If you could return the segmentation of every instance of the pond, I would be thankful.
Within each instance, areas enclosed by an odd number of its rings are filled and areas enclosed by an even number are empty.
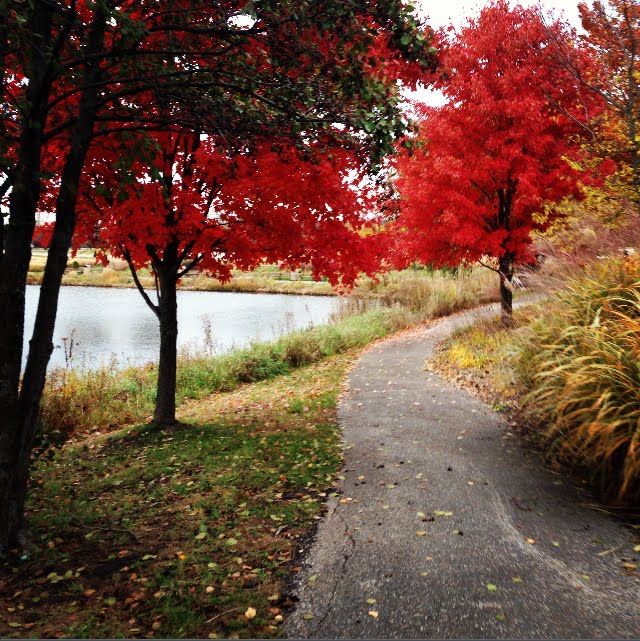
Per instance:
[[[80,287],[62,287],[54,336],[54,349],[49,367],[91,368],[111,362],[115,358],[119,366],[157,361],[159,348],[159,332],[157,319],[135,289]],[[255,340],[271,340],[290,331],[329,322],[333,313],[339,310],[342,301],[337,297],[219,292],[178,291],[179,348],[219,354],[247,344]],[[38,286],[28,286],[26,298],[26,312],[25,353],[33,327],[37,305]]]

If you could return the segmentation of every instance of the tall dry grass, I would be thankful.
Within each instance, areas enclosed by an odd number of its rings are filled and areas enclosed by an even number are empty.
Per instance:
[[[640,261],[631,257],[609,261],[590,267],[587,276],[574,281],[561,293],[533,326],[533,337],[524,350],[520,365],[521,375],[530,391],[524,402],[539,421],[541,438],[551,456],[586,473],[601,493],[622,503],[630,504],[640,500]]]

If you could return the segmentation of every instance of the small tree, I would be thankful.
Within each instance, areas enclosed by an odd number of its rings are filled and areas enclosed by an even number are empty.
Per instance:
[[[127,261],[140,294],[160,321],[160,353],[154,423],[167,426],[176,422],[177,286],[180,279],[195,268],[223,281],[229,279],[232,268],[253,269],[265,260],[284,262],[290,269],[309,262],[317,276],[328,276],[332,282],[352,282],[362,270],[371,274],[378,264],[374,250],[377,239],[358,234],[365,223],[373,225],[373,189],[366,192],[357,187],[364,168],[354,155],[341,149],[308,150],[303,158],[294,147],[263,144],[232,155],[220,149],[215,138],[182,133],[155,135],[156,153],[148,167],[141,163],[123,198],[115,199],[112,190],[101,188],[100,195],[88,193],[101,215],[96,222],[93,209],[84,210],[76,239],[77,244],[96,236],[102,247]],[[138,277],[138,268],[149,265],[156,279],[156,298],[145,292]]]
[[[506,2],[498,1],[483,10],[478,18],[444,41],[442,56],[444,75],[438,84],[448,102],[440,108],[423,108],[418,139],[425,149],[404,157],[398,163],[399,217],[394,226],[399,231],[401,259],[406,263],[417,259],[445,267],[479,260],[499,274],[503,319],[510,321],[512,314],[512,281],[515,262],[528,260],[532,231],[543,227],[542,213],[546,203],[556,203],[566,196],[579,194],[579,173],[569,159],[577,153],[575,141],[581,133],[585,100],[571,75],[558,68],[547,54],[548,32],[535,12],[518,7],[512,10]]]

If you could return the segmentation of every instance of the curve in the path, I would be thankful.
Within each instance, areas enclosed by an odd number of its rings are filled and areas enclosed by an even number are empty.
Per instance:
[[[634,552],[634,534],[606,515],[586,507],[569,481],[546,470],[537,457],[523,449],[505,422],[478,400],[423,368],[437,343],[457,327],[497,312],[489,306],[450,317],[425,329],[378,344],[362,356],[350,373],[349,388],[338,409],[345,442],[345,468],[339,496],[333,498],[299,578],[299,604],[285,626],[288,636],[302,638],[640,638],[640,579],[622,565],[640,556]]]

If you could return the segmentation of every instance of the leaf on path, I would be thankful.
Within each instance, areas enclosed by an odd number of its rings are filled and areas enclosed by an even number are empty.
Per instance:
[[[495,616],[496,620],[500,621],[500,622],[504,621],[506,617],[505,616],[504,614],[496,614]]]
[[[416,516],[419,518],[426,518],[426,514],[420,511],[418,511]]]
[[[309,577],[308,581],[308,585],[312,587],[315,586],[315,585],[317,581],[317,575],[313,575]]]
[[[379,612],[375,610],[370,610],[369,612],[368,610],[368,615],[375,619],[377,619],[379,615]]]
[[[427,532],[425,531],[416,531],[416,536],[423,537],[427,535]]]
[[[528,538],[527,537],[526,542],[532,545],[536,544],[536,540],[532,538]]]
[[[640,543],[639,545],[635,545],[634,547],[634,551],[636,552],[640,552]]]
[[[560,547],[560,543],[556,541],[553,541],[552,544],[555,547]]]
[[[494,584],[488,583],[486,586],[488,591],[493,592],[497,591],[498,587]]]
[[[624,562],[623,565],[624,568],[634,570],[638,568],[637,564],[629,562]]]
[[[368,598],[367,597],[366,602],[371,605],[376,603],[376,599],[374,598]]]
[[[517,576],[518,577],[513,577],[512,580],[513,583],[522,583],[523,581],[523,579],[521,577]]]
[[[446,517],[453,516],[453,512],[438,510],[437,510],[433,512],[435,516],[444,516]]]
[[[424,558],[428,561],[432,561],[433,559],[433,557],[431,556],[427,556]]]
[[[419,473],[415,475],[415,478],[419,480],[423,478],[424,474],[423,473]]]
[[[314,618],[314,615],[311,613],[304,613],[303,615],[303,619],[306,620],[310,620]]]
[[[419,574],[424,577],[428,575],[428,572],[427,571],[423,571]]]
[[[250,620],[256,617],[257,613],[256,609],[252,607],[248,607],[244,614],[245,618]]]

